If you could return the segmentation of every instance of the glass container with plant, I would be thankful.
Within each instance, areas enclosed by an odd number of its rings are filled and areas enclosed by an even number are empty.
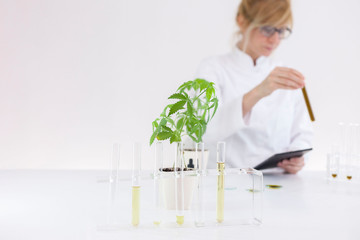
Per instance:
[[[166,105],[159,117],[155,119],[152,123],[153,132],[150,138],[150,146],[155,140],[162,141],[168,140],[172,143],[177,143],[177,155],[173,168],[157,168],[155,172],[175,172],[175,177],[173,181],[171,178],[164,178],[162,182],[162,195],[164,199],[165,208],[172,210],[176,210],[176,223],[181,226],[184,221],[184,210],[188,209],[191,204],[193,190],[196,185],[196,177],[188,176],[185,187],[183,170],[187,170],[183,163],[183,149],[182,140],[184,136],[187,136],[197,143],[202,142],[202,138],[206,131],[207,125],[214,115],[218,107],[218,100],[215,93],[214,83],[201,79],[197,79],[183,83],[176,92],[169,97],[172,103]]]
[[[213,82],[209,82],[203,79],[195,79],[195,80],[184,82],[177,90],[177,91],[168,98],[174,102],[167,105],[162,112],[159,117],[155,119],[152,123],[153,132],[150,139],[150,145],[152,145],[155,140],[163,141],[168,140],[172,143],[177,142],[182,142],[183,137],[187,136],[193,140],[196,143],[202,142],[202,138],[206,131],[207,125],[217,111],[218,105],[218,98],[216,97],[214,84]]]

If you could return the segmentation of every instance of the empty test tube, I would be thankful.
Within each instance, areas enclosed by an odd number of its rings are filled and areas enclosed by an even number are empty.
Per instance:
[[[196,226],[203,226],[204,224],[204,219],[203,200],[204,202],[203,195],[203,177],[205,173],[206,169],[204,159],[204,143],[200,142],[202,143],[197,143],[195,148],[196,154],[197,163],[196,170],[197,168],[198,186],[197,192],[198,196],[197,197],[195,221]]]
[[[156,213],[155,212],[154,224],[158,226],[161,222],[161,216],[160,197],[160,172],[163,165],[163,143],[159,142],[156,143],[155,155],[155,159],[154,178],[154,201]]]
[[[110,225],[115,224],[117,219],[116,218],[116,214],[115,207],[118,196],[118,182],[119,174],[120,152],[120,144],[118,143],[114,143],[113,146],[112,156],[111,158],[110,165],[109,186],[109,200],[107,212],[107,223]]]

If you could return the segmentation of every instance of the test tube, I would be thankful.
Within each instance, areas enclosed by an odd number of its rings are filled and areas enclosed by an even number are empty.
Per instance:
[[[177,143],[174,171],[175,177],[175,194],[176,214],[176,223],[181,226],[184,222],[184,187],[183,162],[184,164],[183,157],[183,142]]]
[[[359,123],[355,123],[354,126],[354,153],[358,158],[360,154],[360,127]]]
[[[120,144],[118,143],[114,143],[113,146],[111,159],[110,164],[109,185],[109,200],[107,212],[107,223],[111,225],[115,223],[116,221],[116,216],[115,205],[117,198],[119,172],[120,154]]]
[[[357,147],[358,149],[357,142],[357,138],[358,124],[349,123],[349,131],[348,129],[349,135],[348,133],[349,141],[348,139],[349,145],[348,152],[348,156],[346,164],[346,176],[347,180],[352,180],[353,176],[353,172],[356,164],[357,158]]]
[[[338,133],[339,145],[338,156],[337,154],[338,159],[337,162],[338,160],[337,166],[338,164],[338,172],[335,176],[344,175],[344,170],[346,169],[346,165],[348,161],[348,146],[349,148],[348,139],[348,125],[343,122],[339,122],[338,125]]]
[[[154,201],[156,213],[155,214],[154,225],[159,226],[161,222],[161,216],[160,197],[160,172],[163,165],[163,144],[162,142],[158,142],[156,143],[155,154],[155,159],[154,178]]]
[[[359,123],[355,123],[354,126],[355,127],[354,134],[354,165],[356,169],[356,175],[357,179],[359,174],[360,168],[360,127]]]
[[[135,143],[133,149],[133,162],[132,183],[132,225],[134,226],[138,226],[140,221],[140,189],[141,185],[140,184],[141,164],[141,147],[140,143]]]
[[[307,92],[305,87],[303,87],[302,90],[303,95],[307,108],[310,118],[311,121],[315,121],[315,119],[310,103]]]
[[[339,148],[339,152],[341,155],[344,151],[345,147],[345,124],[343,122],[339,122],[338,125],[337,137],[338,141]]]
[[[218,223],[222,223],[224,220],[224,179],[225,159],[225,142],[218,142],[217,147],[217,168],[218,172],[217,187],[217,201],[216,212],[217,214],[216,218]]]
[[[195,147],[197,163],[196,169],[197,169],[198,182],[196,211],[196,217],[195,222],[196,226],[204,226],[204,220],[203,199],[203,177],[205,173],[206,169],[204,159],[204,143],[200,142],[202,143],[197,143]]]
[[[338,177],[339,173],[339,158],[338,145],[333,145],[331,153],[327,154],[327,164],[328,178],[331,179],[335,179]]]

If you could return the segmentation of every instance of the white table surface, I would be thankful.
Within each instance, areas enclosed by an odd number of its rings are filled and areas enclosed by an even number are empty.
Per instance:
[[[104,204],[108,196],[108,184],[98,182],[99,178],[106,176],[107,172],[102,171],[1,170],[0,175],[0,240],[17,239],[64,239],[68,240],[93,239],[183,239],[292,239],[360,239],[360,183],[342,182],[327,184],[324,172],[304,171],[296,175],[282,174],[264,175],[264,184],[279,184],[284,186],[280,189],[265,189],[263,197],[263,224],[259,226],[233,226],[206,228],[130,228],[117,231],[98,231],[97,227],[104,214]]]

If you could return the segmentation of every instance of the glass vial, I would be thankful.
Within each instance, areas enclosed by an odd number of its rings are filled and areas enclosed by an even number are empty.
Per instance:
[[[196,168],[198,181],[197,190],[197,197],[195,221],[196,226],[204,226],[204,214],[203,203],[204,199],[203,194],[204,196],[203,183],[203,175],[204,177],[206,171],[204,155],[205,153],[204,147],[204,143],[200,142],[202,143],[197,143],[195,147],[196,155],[196,164],[197,162]]]
[[[174,177],[175,183],[175,195],[176,215],[176,222],[180,227],[184,222],[184,176],[183,171],[184,167],[183,150],[183,144],[184,143],[181,142],[177,143],[174,169],[175,179]]]
[[[224,179],[225,159],[225,142],[218,142],[217,147],[217,168],[218,172],[217,185],[217,198],[216,215],[216,219],[218,223],[222,223],[224,220]]]
[[[115,206],[117,201],[118,195],[118,181],[119,175],[120,153],[120,144],[118,143],[114,143],[113,146],[111,159],[110,164],[109,185],[109,200],[107,212],[107,224],[111,225],[116,223],[116,211]]]
[[[158,142],[156,143],[155,154],[155,158],[154,177],[154,199],[155,211],[154,225],[159,226],[161,222],[161,212],[160,193],[160,172],[163,166],[163,144],[162,142]]]
[[[138,142],[134,144],[133,153],[133,161],[132,182],[132,222],[131,222],[133,226],[138,226],[140,221],[140,189],[141,187],[140,183],[141,165],[141,146]]]

